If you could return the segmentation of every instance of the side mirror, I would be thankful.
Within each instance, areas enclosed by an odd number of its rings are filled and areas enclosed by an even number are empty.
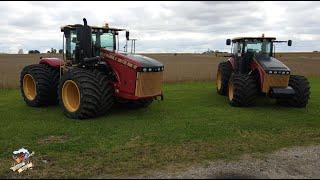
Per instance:
[[[226,41],[226,45],[230,45],[231,43],[231,39],[227,39]]]
[[[292,46],[292,40],[288,40],[288,46]]]
[[[126,31],[126,39],[129,40],[129,31]]]

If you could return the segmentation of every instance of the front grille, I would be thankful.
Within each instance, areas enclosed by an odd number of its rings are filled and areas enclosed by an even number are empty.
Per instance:
[[[264,81],[264,85],[263,88],[264,92],[268,92],[271,86],[272,87],[287,87],[289,83],[289,81],[290,75],[268,74],[267,74]]]
[[[160,95],[161,94],[163,79],[163,71],[159,72],[137,72],[137,78],[136,83],[135,96],[142,97],[153,96]]]

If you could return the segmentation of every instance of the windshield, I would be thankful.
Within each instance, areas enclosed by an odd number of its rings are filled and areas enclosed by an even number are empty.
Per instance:
[[[105,48],[109,50],[114,50],[114,41],[115,43],[114,34],[112,33],[98,33],[100,32],[92,34],[92,38],[93,44],[97,47]]]
[[[245,52],[249,52],[258,53],[268,54],[271,55],[272,53],[272,42],[265,39],[263,40],[247,40],[245,43]]]

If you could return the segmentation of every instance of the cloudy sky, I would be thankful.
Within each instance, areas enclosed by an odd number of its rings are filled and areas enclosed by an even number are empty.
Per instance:
[[[293,39],[293,47],[282,45],[277,46],[277,51],[309,51],[320,50],[320,2],[226,2],[131,2],[16,2],[6,2],[0,1],[0,52],[15,53],[21,48],[25,50],[36,49],[45,52],[52,47],[58,49],[62,49],[62,34],[59,27],[68,24],[82,23],[82,18],[86,17],[89,25],[102,25],[108,21],[109,26],[129,29],[131,38],[137,38],[136,52],[202,52],[208,49],[224,51],[229,51],[230,47],[225,46],[225,39],[237,36],[260,36],[263,32],[267,36],[276,36],[278,40]]]

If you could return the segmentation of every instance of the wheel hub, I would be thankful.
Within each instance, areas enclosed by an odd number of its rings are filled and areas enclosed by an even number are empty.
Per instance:
[[[36,89],[36,84],[33,78],[30,74],[26,74],[25,76],[24,74],[23,81],[23,91],[26,98],[31,101],[34,100],[37,94]]]
[[[77,85],[74,81],[70,80],[66,80],[68,81],[64,82],[62,89],[62,100],[65,107],[69,112],[74,112],[78,110],[80,105],[80,93],[79,89]]]

